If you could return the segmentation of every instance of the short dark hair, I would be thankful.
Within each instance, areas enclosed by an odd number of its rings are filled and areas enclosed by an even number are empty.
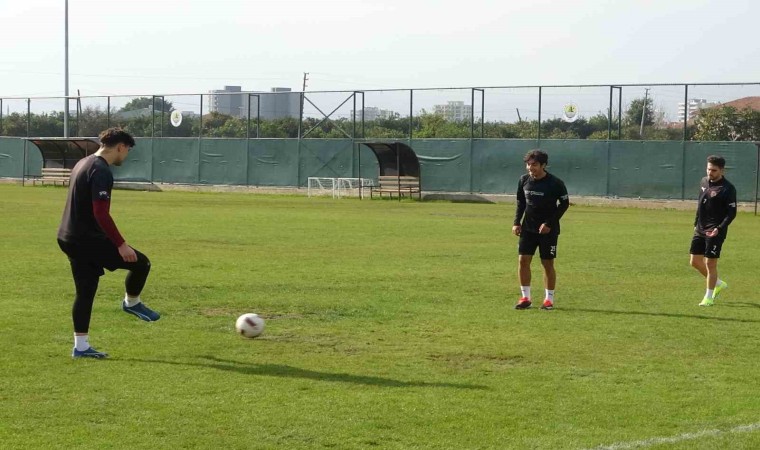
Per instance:
[[[99,138],[101,144],[107,147],[112,147],[120,144],[124,144],[131,148],[135,146],[135,140],[131,135],[122,129],[117,127],[113,127],[105,130],[100,133]]]
[[[707,157],[707,162],[716,166],[717,166],[722,169],[725,168],[725,160],[726,159],[721,156],[717,155],[711,155]]]
[[[535,149],[530,151],[526,154],[524,158],[524,162],[527,163],[532,160],[541,164],[548,164],[548,154],[538,149]]]

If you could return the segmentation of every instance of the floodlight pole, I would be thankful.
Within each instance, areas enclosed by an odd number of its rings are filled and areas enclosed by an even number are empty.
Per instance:
[[[69,50],[68,27],[68,0],[65,0],[65,80],[64,97],[65,95],[64,103],[64,137],[69,138],[69,128],[68,124],[69,120],[69,55],[68,48]]]

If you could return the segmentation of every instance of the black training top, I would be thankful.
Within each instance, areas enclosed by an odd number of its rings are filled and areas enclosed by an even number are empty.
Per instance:
[[[547,172],[543,178],[536,180],[528,174],[523,175],[518,182],[517,195],[517,207],[513,225],[522,225],[523,231],[538,233],[541,224],[545,224],[551,228],[551,232],[559,235],[560,229],[559,221],[569,206],[569,199],[567,190],[564,183],[558,178]]]
[[[113,184],[113,176],[107,161],[100,156],[90,155],[80,160],[72,170],[67,200],[58,232],[58,239],[68,242],[80,242],[95,239],[107,239],[107,235],[97,222],[93,210],[93,201],[99,200],[110,201]]]
[[[733,221],[737,213],[737,202],[736,198],[737,194],[734,185],[724,177],[715,182],[711,182],[708,177],[704,177],[701,181],[700,185],[701,191],[698,200],[698,206],[694,224],[696,233],[699,235],[704,236],[707,231],[717,227],[721,233],[726,233],[728,225]]]

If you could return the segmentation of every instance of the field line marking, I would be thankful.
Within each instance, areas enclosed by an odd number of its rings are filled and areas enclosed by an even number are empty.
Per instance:
[[[752,424],[738,426],[728,430],[720,430],[716,429],[678,435],[670,437],[658,437],[637,441],[616,443],[608,445],[603,445],[593,448],[593,450],[621,450],[648,447],[661,444],[677,443],[683,441],[692,440],[708,436],[717,436],[725,434],[734,434],[752,432],[760,429],[760,422]]]

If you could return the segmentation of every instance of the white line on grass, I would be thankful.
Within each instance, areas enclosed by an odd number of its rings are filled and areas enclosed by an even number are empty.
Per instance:
[[[755,424],[743,425],[727,430],[708,430],[692,433],[687,433],[670,437],[657,437],[638,441],[617,443],[596,447],[592,450],[619,450],[649,447],[654,445],[674,443],[710,436],[717,436],[725,434],[732,434],[752,432],[760,429],[760,423],[753,423]]]

